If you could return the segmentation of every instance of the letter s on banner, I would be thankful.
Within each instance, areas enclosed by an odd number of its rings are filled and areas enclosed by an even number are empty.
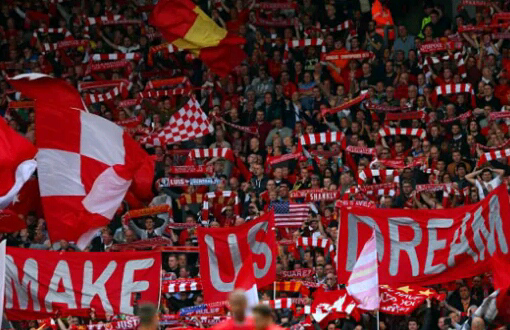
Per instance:
[[[256,219],[237,227],[221,228],[198,228],[197,235],[199,244],[201,277],[205,301],[208,302],[222,301],[227,299],[229,293],[235,289],[234,285],[238,276],[242,276],[240,272],[244,262],[250,254],[253,261],[254,275],[259,288],[272,284],[275,279],[276,240],[274,230],[274,213],[270,212]]]
[[[338,281],[343,284],[348,280],[352,267],[358,256],[361,247],[369,239],[374,227],[378,235],[377,249],[379,262],[378,272],[380,282],[394,286],[400,286],[412,284],[429,285],[448,282],[456,279],[477,275],[490,269],[490,262],[493,256],[502,256],[510,266],[508,242],[510,238],[510,212],[509,197],[505,185],[500,185],[486,198],[478,203],[453,209],[429,210],[376,209],[356,206],[341,207],[337,252]],[[494,272],[502,271],[505,267],[493,270]]]
[[[29,320],[53,317],[59,312],[74,310],[81,312],[93,307],[99,317],[106,314],[132,314],[135,294],[140,292],[140,300],[159,304],[161,276],[161,252],[120,252],[116,253],[56,252],[28,249],[8,248],[6,259],[6,278],[5,283],[6,311],[7,317],[11,320]]]

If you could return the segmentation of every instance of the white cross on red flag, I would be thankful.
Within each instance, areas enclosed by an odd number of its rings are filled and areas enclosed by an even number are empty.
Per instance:
[[[36,104],[36,139],[39,185],[42,204],[50,238],[54,242],[60,240],[75,242],[81,248],[86,247],[99,228],[107,225],[117,210],[130,186],[134,175],[149,156],[140,147],[122,128],[107,120],[88,112],[77,90],[65,81],[40,74],[23,74],[9,80],[10,84],[25,96],[35,100]]]

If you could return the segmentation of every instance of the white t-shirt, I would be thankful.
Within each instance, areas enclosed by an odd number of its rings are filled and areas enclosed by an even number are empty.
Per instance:
[[[502,182],[500,174],[495,177],[497,178],[492,179],[491,181],[487,182],[476,180],[475,183],[478,190],[480,200],[484,199],[486,196],[484,190],[488,190],[490,192],[494,189],[498,187]]]

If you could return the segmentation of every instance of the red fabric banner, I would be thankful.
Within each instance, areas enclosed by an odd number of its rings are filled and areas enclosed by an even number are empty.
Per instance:
[[[52,252],[30,249],[8,248],[6,260],[6,305],[7,314],[10,320],[30,320],[52,317],[59,313],[71,310],[94,308],[97,315],[112,314],[125,314],[132,315],[134,311],[133,304],[138,300],[158,304],[160,293],[161,253],[155,252],[108,253],[64,252]]]
[[[243,266],[243,261],[247,259],[253,260],[255,277],[259,288],[270,285],[274,282],[276,274],[276,260],[277,254],[275,233],[272,229],[274,225],[274,214],[270,212],[256,219],[237,227],[223,228],[198,228],[197,232],[200,254],[200,265],[202,284],[205,301],[209,302],[222,301],[228,299],[228,294],[234,290],[236,281],[240,275],[240,271]]]
[[[409,315],[417,308],[428,298],[440,300],[444,300],[445,298],[444,294],[437,294],[434,290],[417,286],[404,286],[396,288],[392,288],[386,285],[380,285],[379,289],[380,297],[380,311],[387,314],[400,315]]]
[[[488,197],[478,203],[453,209],[427,210],[383,209],[373,209],[357,207],[342,207],[338,236],[342,238],[349,236],[349,240],[338,239],[338,283],[346,283],[359,253],[365,242],[369,239],[374,228],[377,233],[377,247],[379,262],[379,282],[391,285],[428,285],[447,282],[480,274],[490,269],[490,259],[497,254],[504,255],[508,268],[510,265],[508,243],[510,236],[510,206],[506,185],[502,184],[491,192]]]

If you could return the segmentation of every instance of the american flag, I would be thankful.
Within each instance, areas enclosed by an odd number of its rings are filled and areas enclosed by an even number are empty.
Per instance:
[[[275,217],[275,226],[280,227],[301,227],[304,221],[308,220],[309,214],[309,210],[310,208],[308,204],[303,204],[284,202],[274,202],[270,204],[270,209],[274,209]]]

